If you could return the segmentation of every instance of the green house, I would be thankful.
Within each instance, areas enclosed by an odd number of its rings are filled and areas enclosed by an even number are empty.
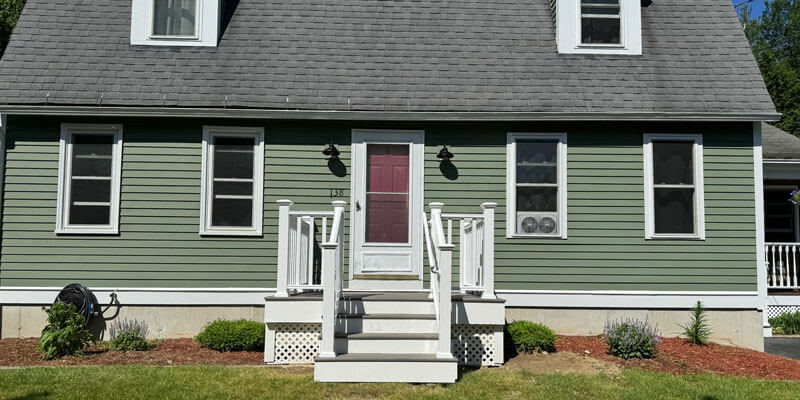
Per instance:
[[[498,365],[504,362],[503,326],[513,320],[533,320],[566,335],[599,335],[607,321],[623,318],[647,319],[666,336],[677,336],[691,306],[700,300],[708,307],[715,341],[762,350],[767,290],[762,186],[761,123],[778,118],[731,4],[722,1],[698,0],[350,1],[111,0],[102,2],[57,2],[29,0],[0,65],[0,112],[2,116],[2,236],[0,256],[0,299],[3,337],[38,335],[44,318],[40,310],[68,283],[84,283],[104,305],[117,295],[120,318],[145,320],[156,337],[192,336],[211,319],[249,318],[267,322],[266,363],[316,363],[316,380],[446,382],[456,380],[457,364]]]

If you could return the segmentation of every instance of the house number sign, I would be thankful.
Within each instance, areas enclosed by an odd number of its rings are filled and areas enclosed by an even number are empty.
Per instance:
[[[330,189],[330,197],[345,197],[345,190],[343,189]]]

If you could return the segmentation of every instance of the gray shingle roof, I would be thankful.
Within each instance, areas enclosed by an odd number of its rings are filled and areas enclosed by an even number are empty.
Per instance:
[[[774,109],[729,0],[659,0],[643,10],[644,56],[557,55],[553,19],[548,0],[395,0],[304,1],[296,0],[240,0],[216,48],[143,47],[129,45],[131,0],[29,0],[0,67],[0,103],[126,106],[236,107],[270,109],[388,111],[578,112],[665,112],[774,113]]]
[[[762,154],[764,159],[800,159],[800,138],[771,125],[766,123],[762,123]]]

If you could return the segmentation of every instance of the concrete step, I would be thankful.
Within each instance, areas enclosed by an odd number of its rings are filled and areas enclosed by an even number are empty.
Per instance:
[[[454,383],[458,376],[458,366],[455,358],[443,359],[438,358],[433,354],[386,354],[382,352],[373,354],[347,354],[339,355],[334,358],[317,358],[315,362],[314,377],[315,381],[328,382],[397,382],[420,383]]]
[[[349,333],[414,333],[437,332],[436,316],[433,314],[340,314],[337,326],[337,331]]]
[[[348,334],[342,333],[337,334],[334,344],[334,348],[337,354],[368,354],[372,353],[395,354],[417,354],[426,353],[430,354],[436,352],[438,341],[438,333],[425,332],[423,333],[352,333]]]

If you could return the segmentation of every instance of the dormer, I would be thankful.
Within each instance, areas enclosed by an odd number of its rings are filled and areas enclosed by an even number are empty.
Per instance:
[[[552,4],[555,15],[558,52],[562,54],[595,54],[642,55],[641,12],[641,0],[552,0]]]
[[[216,46],[217,44],[221,6],[219,0],[132,0],[131,37],[131,45],[170,46]]]

